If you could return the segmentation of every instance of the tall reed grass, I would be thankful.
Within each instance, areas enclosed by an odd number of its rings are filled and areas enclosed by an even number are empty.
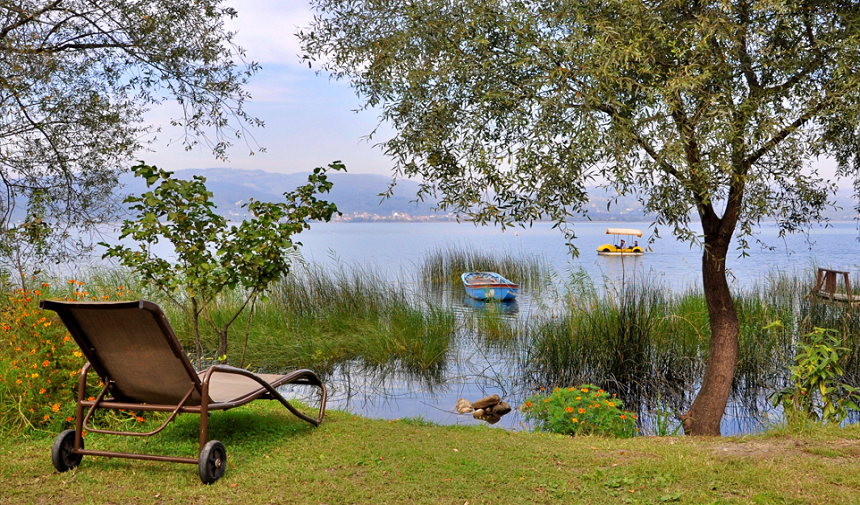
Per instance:
[[[619,290],[596,289],[591,279],[581,272],[574,272],[567,283],[563,308],[559,314],[541,317],[531,328],[532,336],[523,341],[523,368],[531,384],[551,387],[590,382],[597,383],[644,407],[655,407],[658,396],[678,409],[684,408],[698,388],[707,361],[710,332],[706,303],[701,289],[691,288],[681,293],[673,293],[652,279],[639,277]],[[733,385],[733,396],[752,409],[764,403],[765,394],[784,383],[798,338],[816,327],[835,328],[842,334],[843,345],[850,350],[843,363],[848,381],[856,386],[860,381],[860,313],[838,304],[826,303],[804,296],[814,284],[814,278],[775,272],[758,284],[734,293],[740,326],[739,354]]]
[[[404,285],[391,283],[378,273],[366,268],[342,268],[331,270],[311,265],[302,265],[273,286],[266,298],[256,305],[249,331],[249,342],[245,364],[259,369],[312,368],[324,374],[342,363],[353,362],[372,368],[394,365],[401,369],[423,372],[444,367],[456,328],[454,316],[449,310],[435,307],[425,307],[415,301]],[[220,298],[209,310],[209,316],[217,323],[223,323],[240,303],[239,297],[228,293]],[[237,362],[245,332],[245,322],[231,330],[229,360]],[[174,325],[179,335],[191,335],[188,318],[177,317]],[[217,347],[217,334],[206,330],[203,339],[204,345],[211,349]],[[247,317],[247,309],[239,319]]]
[[[501,254],[480,250],[469,246],[448,245],[428,252],[425,254],[419,269],[421,280],[427,285],[447,286],[460,284],[462,273],[474,271],[489,271],[496,272],[525,288],[539,289],[549,284],[552,276],[552,268],[544,257],[533,255],[516,255],[507,250]]]

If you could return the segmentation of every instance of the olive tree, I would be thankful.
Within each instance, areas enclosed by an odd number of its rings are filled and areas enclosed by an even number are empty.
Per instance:
[[[656,218],[654,228],[668,227],[677,238],[703,245],[702,279],[711,327],[709,354],[701,388],[683,422],[686,434],[717,435],[730,392],[738,354],[739,323],[726,275],[726,261],[734,242],[743,254],[762,219],[774,219],[782,235],[823,220],[834,184],[817,175],[810,162],[826,154],[838,160],[838,175],[857,178],[860,153],[860,3],[852,1],[781,0],[669,1],[627,0],[427,0],[423,2],[311,0],[316,15],[310,26],[299,32],[307,62],[337,79],[349,80],[365,107],[374,110],[395,132],[380,145],[393,160],[395,177],[419,177],[423,195],[437,195],[440,208],[457,210],[479,223],[525,223],[548,218],[567,229],[568,238],[575,239],[569,217],[586,213],[587,185],[598,183],[625,195],[634,194]]]
[[[255,63],[243,63],[243,50],[233,43],[233,33],[225,29],[224,20],[238,15],[234,9],[221,5],[221,0],[155,0],[143,2],[127,0],[22,0],[0,2],[0,237],[4,250],[12,250],[21,243],[12,232],[35,193],[44,209],[42,220],[55,229],[80,231],[114,218],[121,207],[111,196],[119,173],[135,154],[153,140],[157,130],[143,121],[145,112],[162,103],[179,105],[172,123],[185,133],[179,140],[189,149],[198,145],[212,150],[215,156],[223,157],[231,143],[244,136],[248,127],[261,125],[260,121],[247,115],[242,105],[249,96],[245,88],[248,78],[258,69]],[[57,233],[47,243],[42,259],[60,260],[64,252],[76,251],[75,240],[81,233]],[[10,255],[0,254],[0,261],[12,259]]]
[[[205,188],[205,177],[195,176],[190,180],[174,179],[172,173],[141,163],[133,168],[135,175],[144,179],[151,190],[141,195],[131,195],[125,200],[136,214],[122,223],[120,240],[131,238],[138,246],[100,244],[108,248],[103,257],[115,259],[138,274],[166,296],[190,318],[193,327],[196,356],[195,366],[200,367],[202,350],[200,336],[201,321],[209,325],[219,335],[218,357],[226,356],[228,349],[228,329],[250,303],[249,326],[254,302],[277,280],[289,273],[291,266],[290,252],[300,244],[291,237],[310,227],[310,220],[329,221],[337,211],[335,204],[316,198],[317,194],[329,192],[332,186],[325,174],[328,169],[337,170],[346,169],[340,162],[331,163],[328,168],[317,168],[309,175],[307,184],[284,194],[284,202],[250,201],[242,205],[251,215],[241,223],[230,225],[225,218],[216,212],[211,193]],[[225,290],[237,290],[243,301],[223,324],[217,324],[207,310]],[[161,257],[153,253],[153,244],[168,242],[173,248],[172,257]]]

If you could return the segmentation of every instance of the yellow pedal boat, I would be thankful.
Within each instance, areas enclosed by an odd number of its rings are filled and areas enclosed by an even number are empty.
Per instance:
[[[633,237],[642,237],[642,230],[632,229],[623,229],[609,228],[606,233],[609,235],[621,236],[625,236],[627,239],[621,239],[619,243],[602,245],[597,248],[598,254],[604,256],[639,256],[644,254],[644,250]]]

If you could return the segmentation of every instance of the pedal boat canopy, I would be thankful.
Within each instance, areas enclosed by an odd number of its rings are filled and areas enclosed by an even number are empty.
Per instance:
[[[643,255],[644,251],[641,246],[637,246],[631,247],[632,237],[642,237],[642,231],[637,229],[608,228],[606,234],[611,235],[627,237],[625,247],[621,248],[620,242],[613,244],[605,244],[598,247],[597,251],[599,255],[608,256],[614,256],[629,255],[636,256]]]

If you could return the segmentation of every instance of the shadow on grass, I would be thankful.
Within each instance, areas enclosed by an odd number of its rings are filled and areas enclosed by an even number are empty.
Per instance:
[[[276,401],[252,404],[226,411],[210,412],[208,434],[210,440],[219,440],[225,445],[231,468],[238,462],[243,465],[257,462],[278,450],[286,443],[295,444],[298,440],[310,435],[319,428],[297,418]],[[88,433],[84,441],[87,449],[197,458],[199,438],[199,415],[185,414],[180,416],[162,432],[150,437],[128,437]],[[185,464],[150,462],[135,460],[86,456],[80,470],[86,472],[100,468],[120,469],[125,467],[139,471],[152,467],[159,473],[168,468],[171,475],[177,472],[196,477],[196,466]],[[316,416],[311,408],[299,405],[300,411]],[[152,421],[146,428],[153,429],[162,421]]]

